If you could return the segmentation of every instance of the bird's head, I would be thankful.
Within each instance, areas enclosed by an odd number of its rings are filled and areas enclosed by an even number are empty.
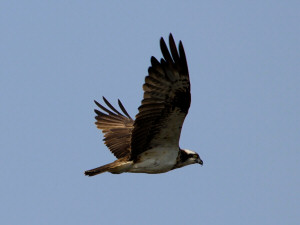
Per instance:
[[[181,149],[180,154],[180,162],[178,164],[178,168],[181,167],[192,164],[198,164],[203,165],[203,162],[199,155],[195,152],[187,149]]]

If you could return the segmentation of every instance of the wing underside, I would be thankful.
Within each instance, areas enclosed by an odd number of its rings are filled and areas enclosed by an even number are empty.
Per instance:
[[[144,96],[134,123],[134,128],[132,132],[131,153],[131,158],[135,158],[139,154],[151,148],[159,146],[179,146],[179,141],[182,125],[189,109],[191,100],[189,74],[185,55],[182,43],[179,43],[179,51],[178,51],[173,38],[171,33],[169,39],[170,53],[163,39],[161,37],[160,44],[162,53],[164,58],[159,62],[155,57],[151,57],[151,65],[148,70],[148,76],[146,76],[144,86],[143,84]]]
[[[103,96],[103,99],[108,108],[105,107],[96,101],[95,102],[96,104],[102,111],[95,109],[95,113],[98,115],[94,118],[96,119],[95,125],[96,123],[97,128],[101,129],[104,134],[104,138],[103,140],[106,145],[110,150],[117,158],[121,158],[129,155],[131,150],[131,138],[133,127],[134,122],[125,109],[120,100],[118,100],[119,106],[123,113],[123,114],[116,110]]]

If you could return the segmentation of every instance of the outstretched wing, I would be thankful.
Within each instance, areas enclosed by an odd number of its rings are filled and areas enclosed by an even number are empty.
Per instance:
[[[151,57],[151,65],[148,70],[149,75],[145,79],[145,84],[143,85],[144,95],[143,99],[134,123],[134,128],[132,132],[131,153],[131,158],[134,159],[141,153],[151,148],[160,146],[163,147],[170,147],[177,151],[179,146],[179,141],[182,125],[189,109],[191,100],[189,74],[184,50],[181,40],[179,44],[179,53],[171,33],[169,37],[170,53],[162,37],[160,43],[161,50],[164,58],[159,63],[155,57]]]
[[[98,115],[94,118],[97,120],[95,123],[99,129],[101,129],[104,134],[104,138],[103,140],[112,153],[118,158],[121,158],[129,155],[131,148],[131,136],[133,128],[133,124],[134,122],[125,109],[120,100],[118,100],[119,107],[125,115],[122,114],[118,111],[103,97],[104,101],[110,110],[106,108],[100,104],[95,100],[95,104],[106,113],[100,111],[95,109],[95,113]]]

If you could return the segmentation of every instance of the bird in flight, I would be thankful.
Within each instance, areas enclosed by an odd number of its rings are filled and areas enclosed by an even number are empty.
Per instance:
[[[196,152],[186,149],[179,148],[179,142],[182,126],[189,109],[191,101],[190,84],[188,68],[184,48],[180,40],[178,51],[172,33],[169,36],[169,50],[163,38],[160,39],[160,46],[163,57],[159,62],[155,57],[151,57],[151,65],[148,69],[148,74],[143,85],[144,95],[135,120],[130,117],[120,100],[117,101],[122,113],[115,108],[103,97],[106,107],[95,101],[95,103],[101,110],[95,110],[96,116],[96,125],[104,134],[104,142],[117,159],[113,162],[90,170],[85,171],[85,175],[92,176],[106,172],[114,174],[119,174],[124,172],[156,174],[162,173],[196,163],[203,165],[203,162]]]

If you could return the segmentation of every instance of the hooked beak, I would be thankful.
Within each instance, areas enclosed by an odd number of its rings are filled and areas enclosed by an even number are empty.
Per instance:
[[[198,163],[202,166],[203,166],[203,161],[199,158],[197,162]]]

